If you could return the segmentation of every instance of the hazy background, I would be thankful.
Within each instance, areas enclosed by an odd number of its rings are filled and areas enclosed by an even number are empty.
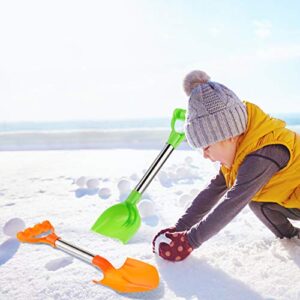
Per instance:
[[[299,96],[300,92],[300,32],[300,1],[204,1],[154,0],[66,1],[0,0],[0,121],[48,121],[159,118],[169,117],[175,107],[185,107],[187,99],[182,89],[182,80],[185,74],[194,69],[203,69],[216,81],[222,82],[237,93],[241,99],[253,101],[269,113],[300,112]]]

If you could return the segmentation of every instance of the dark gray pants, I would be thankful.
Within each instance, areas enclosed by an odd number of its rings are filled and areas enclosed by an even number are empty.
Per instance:
[[[289,209],[282,206],[276,203],[266,202],[258,202],[250,201],[249,206],[255,214],[262,222],[265,225],[279,238],[285,238],[283,237],[290,238],[296,236],[300,230],[298,228],[294,227],[288,219],[296,220],[300,220],[300,209]]]

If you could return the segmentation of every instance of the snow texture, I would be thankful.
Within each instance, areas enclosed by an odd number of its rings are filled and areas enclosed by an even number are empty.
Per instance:
[[[139,206],[142,216],[142,224],[140,229],[128,244],[124,245],[118,241],[94,233],[89,230],[100,214],[110,206],[124,200],[142,177],[143,173],[152,163],[158,154],[159,150],[129,150],[112,149],[106,150],[1,152],[0,163],[3,171],[0,175],[1,188],[0,209],[0,300],[71,299],[241,299],[300,299],[300,240],[277,240],[257,219],[247,207],[227,226],[219,233],[193,252],[191,256],[182,262],[172,263],[164,260],[152,253],[151,240],[159,230],[173,225],[193,199],[216,173],[216,168],[196,151],[179,150],[174,152],[145,192]],[[47,219],[51,221],[62,238],[90,252],[104,256],[116,267],[120,267],[128,256],[153,264],[160,273],[160,284],[157,289],[146,293],[120,294],[106,287],[92,282],[93,279],[102,279],[102,273],[95,268],[61,251],[47,245],[35,244],[20,244],[15,237],[16,232]]]

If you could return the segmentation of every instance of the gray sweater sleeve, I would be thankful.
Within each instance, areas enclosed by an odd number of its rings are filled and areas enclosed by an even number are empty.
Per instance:
[[[175,226],[177,231],[182,231],[190,229],[192,226],[202,220],[216,204],[220,200],[227,190],[225,179],[221,170],[211,181],[207,187],[201,191],[198,195],[193,201],[182,217],[178,220]]]
[[[260,149],[248,155],[240,167],[238,171],[237,177],[233,187],[228,191],[220,204],[206,216],[207,217],[191,227],[187,232],[189,241],[193,248],[197,248],[204,242],[216,234],[230,222],[251,200],[254,195],[270,180],[272,176],[282,168],[286,166],[290,158],[288,149],[281,145],[271,145]],[[203,200],[198,202],[193,202],[194,208],[190,207],[185,214],[185,220],[191,219],[195,221],[195,216],[191,215],[199,209],[202,213],[200,216],[200,220],[204,213],[208,213],[209,208],[205,209],[199,207],[198,205],[201,205],[206,202]],[[190,215],[189,217],[186,215],[189,211]],[[217,202],[215,197],[213,203]]]

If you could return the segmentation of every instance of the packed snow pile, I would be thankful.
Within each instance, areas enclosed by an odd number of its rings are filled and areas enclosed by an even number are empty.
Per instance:
[[[159,230],[174,224],[199,192],[217,172],[217,168],[194,151],[179,150],[174,152],[145,192],[138,206],[143,225],[129,243],[124,245],[117,241],[92,232],[90,228],[103,211],[114,204],[124,201],[130,192],[136,185],[158,154],[158,150],[117,150],[47,151],[2,152],[0,158],[2,170],[0,177],[0,204],[1,208],[0,221],[0,299],[25,299],[182,299],[300,299],[300,240],[277,240],[260,222],[248,208],[244,209],[233,221],[218,234],[204,244],[185,260],[177,263],[165,261],[152,253],[151,240]],[[102,279],[102,272],[89,265],[47,245],[35,244],[20,244],[16,238],[16,232],[47,219],[55,226],[58,234],[68,241],[94,253],[104,256],[116,267],[121,266],[128,256],[150,263],[157,267],[160,275],[160,284],[157,289],[149,292],[133,294],[120,294],[102,285],[94,284],[92,279]]]

